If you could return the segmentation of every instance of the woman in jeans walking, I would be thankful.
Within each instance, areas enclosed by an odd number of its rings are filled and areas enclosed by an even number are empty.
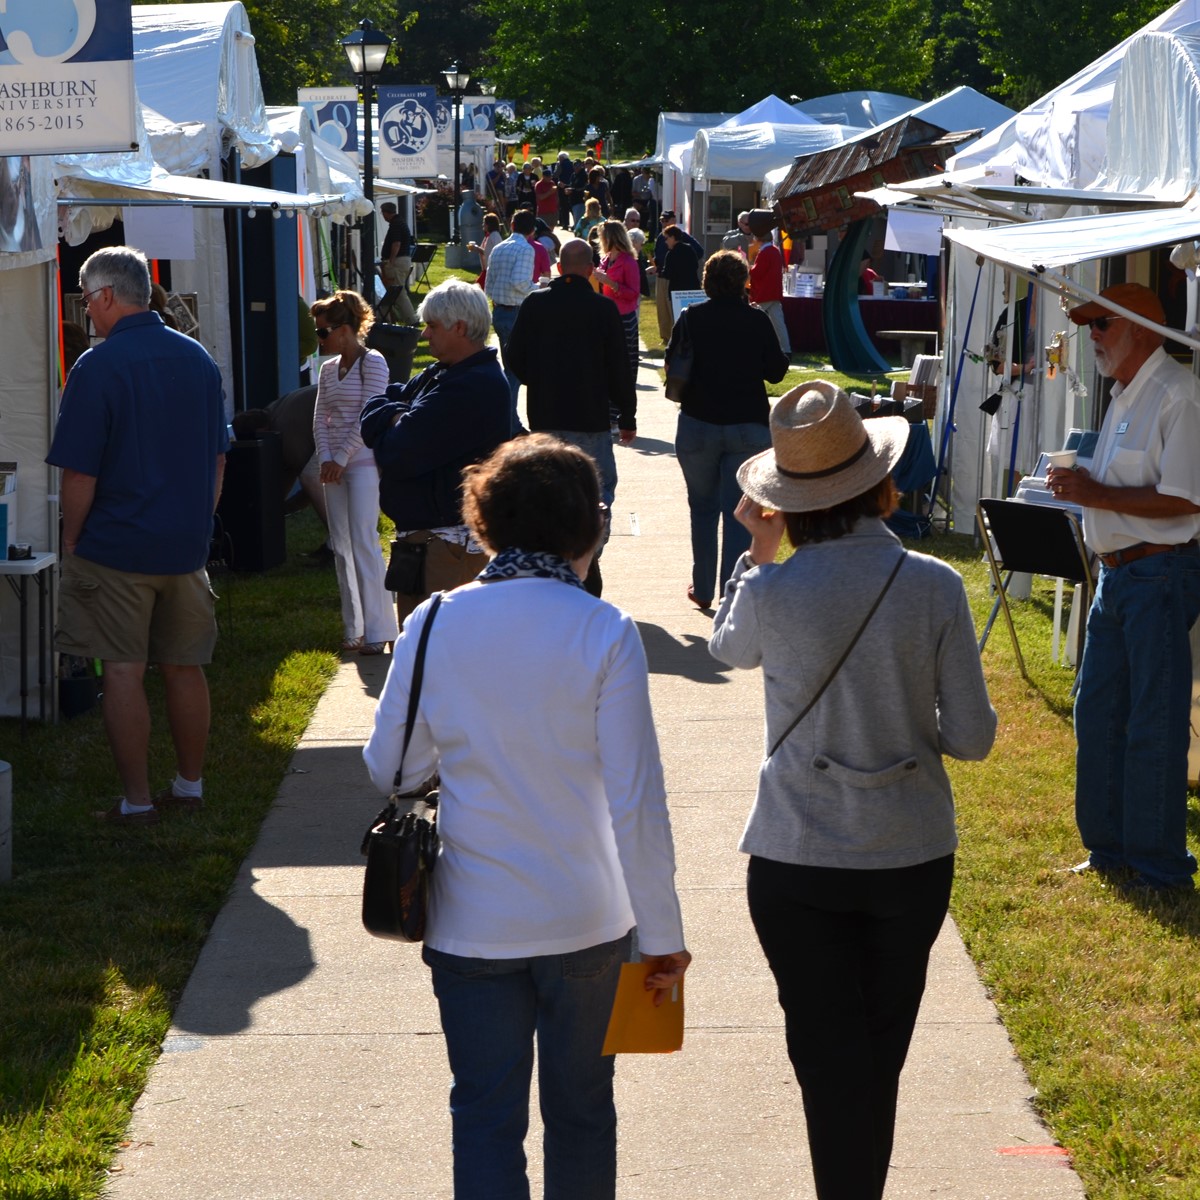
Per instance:
[[[735,474],[744,461],[770,445],[768,401],[764,381],[776,382],[784,378],[789,364],[768,317],[746,300],[748,269],[745,259],[735,252],[719,251],[706,260],[702,285],[709,300],[689,306],[676,322],[666,354],[668,366],[686,338],[693,349],[693,365],[681,404],[675,444],[676,455],[685,480],[691,521],[692,578],[686,594],[701,610],[711,607],[715,587],[722,592],[738,558],[750,544],[749,534],[733,517],[741,492]],[[718,529],[720,525],[720,551],[718,572]]]
[[[601,1054],[621,964],[628,959],[634,924],[642,957],[653,963],[647,989],[672,989],[688,966],[675,887],[672,840],[648,690],[647,665],[636,625],[629,616],[584,591],[583,580],[604,528],[596,466],[582,451],[541,433],[501,445],[487,461],[464,471],[464,517],[495,558],[474,582],[445,593],[429,638],[423,686],[401,785],[407,789],[440,772],[439,849],[423,956],[431,970],[450,1062],[455,1196],[458,1200],[529,1200],[524,1147],[535,1042],[542,1118],[545,1200],[614,1200],[616,1189],[616,1114],[613,1099],[614,1059]],[[408,618],[364,754],[375,786],[389,791],[400,758],[415,647],[429,609],[428,601]]]

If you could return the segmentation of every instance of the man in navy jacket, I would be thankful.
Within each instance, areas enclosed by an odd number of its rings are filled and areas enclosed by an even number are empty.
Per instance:
[[[396,593],[401,622],[432,591],[455,587],[475,577],[488,558],[471,540],[461,518],[461,474],[464,467],[487,458],[511,433],[509,389],[494,350],[485,347],[491,324],[488,302],[478,287],[453,278],[432,289],[418,311],[430,349],[438,361],[406,383],[390,385],[386,393],[368,400],[359,419],[364,442],[374,450],[380,473],[380,508],[395,522],[397,541],[424,546],[424,580],[419,591]]]

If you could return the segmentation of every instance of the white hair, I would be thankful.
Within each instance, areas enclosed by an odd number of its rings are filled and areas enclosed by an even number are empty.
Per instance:
[[[483,345],[487,341],[491,326],[491,313],[485,294],[478,286],[457,278],[446,280],[431,290],[418,309],[418,319],[425,323],[435,321],[447,329],[460,321],[465,324],[465,333],[468,340]]]

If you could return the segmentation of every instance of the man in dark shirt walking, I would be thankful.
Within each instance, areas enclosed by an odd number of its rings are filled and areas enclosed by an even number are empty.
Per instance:
[[[544,289],[529,294],[520,307],[506,350],[506,365],[527,388],[526,413],[530,431],[552,434],[583,449],[596,461],[600,476],[602,500],[611,511],[618,479],[610,423],[610,408],[618,412],[619,441],[628,446],[636,436],[636,394],[621,318],[613,301],[596,293],[588,281],[593,269],[591,247],[581,239],[570,239],[560,250],[560,276]],[[588,581],[589,590],[600,595],[599,567],[594,565]]]

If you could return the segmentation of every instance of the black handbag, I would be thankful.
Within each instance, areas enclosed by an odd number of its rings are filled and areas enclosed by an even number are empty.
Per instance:
[[[681,314],[678,326],[679,336],[666,368],[665,394],[667,398],[677,403],[682,403],[692,372],[694,363],[694,348],[687,323],[686,310]]]
[[[425,542],[410,542],[396,539],[391,542],[391,552],[385,576],[385,589],[391,592],[412,596],[425,594],[425,564],[431,535]]]
[[[429,888],[440,845],[435,824],[439,795],[436,776],[413,791],[399,792],[401,772],[412,734],[422,684],[428,636],[443,595],[436,592],[420,635],[413,671],[401,757],[388,804],[372,822],[362,840],[361,851],[367,858],[362,897],[362,923],[373,936],[408,942],[420,942],[424,938],[428,908]]]

